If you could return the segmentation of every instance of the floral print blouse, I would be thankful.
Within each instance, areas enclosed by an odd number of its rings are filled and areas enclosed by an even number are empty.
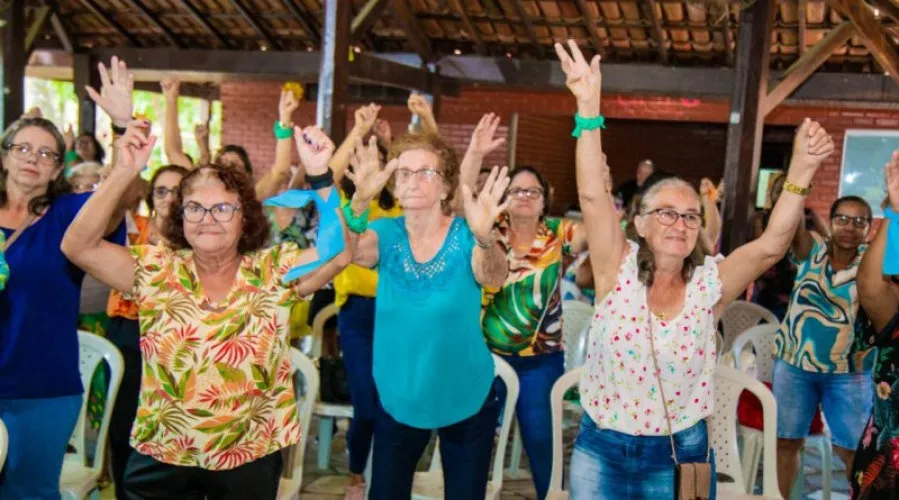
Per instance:
[[[585,370],[580,383],[581,403],[598,427],[633,435],[668,435],[668,429],[650,347],[650,323],[672,426],[674,433],[690,428],[712,413],[714,401],[713,374],[716,361],[716,323],[714,308],[722,296],[722,284],[718,274],[717,258],[706,257],[704,263],[696,268],[686,290],[684,308],[678,316],[667,321],[659,319],[650,313],[647,303],[647,287],[638,280],[637,243],[629,242],[630,249],[620,269],[616,286],[605,298],[597,298],[595,315],[591,326]]]
[[[288,340],[290,307],[300,298],[293,288],[282,283],[281,278],[294,266],[302,252],[295,243],[286,243],[243,255],[233,288],[224,300],[215,303],[205,296],[190,250],[173,250],[163,246],[131,246],[131,252],[137,263],[135,286],[131,294],[138,305],[143,366],[137,416],[132,429],[131,444],[135,450],[164,463],[215,470],[231,469],[260,458],[298,442],[301,432],[292,382]]]

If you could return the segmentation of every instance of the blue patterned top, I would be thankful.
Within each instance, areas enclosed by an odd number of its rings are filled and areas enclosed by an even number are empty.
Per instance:
[[[854,343],[856,332],[871,328],[867,318],[860,311],[856,286],[856,276],[859,264],[867,246],[863,245],[859,248],[858,255],[846,269],[837,272],[830,266],[827,243],[815,236],[815,241],[807,259],[796,263],[798,270],[789,308],[776,337],[776,355],[791,365],[806,371],[818,373],[848,373],[872,370],[874,358],[870,349],[861,349]]]

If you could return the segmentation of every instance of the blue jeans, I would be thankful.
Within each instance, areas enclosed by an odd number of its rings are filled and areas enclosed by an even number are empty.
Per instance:
[[[349,469],[351,473],[362,474],[365,469],[373,437],[378,405],[378,397],[373,376],[373,345],[375,298],[350,295],[346,303],[341,306],[338,315],[339,340],[347,376],[347,382],[354,413],[347,435],[347,447],[349,455]]]
[[[64,456],[82,407],[83,395],[77,395],[43,399],[0,399],[0,415],[9,433],[8,457],[0,479],[0,499],[56,500],[60,498],[60,478]]]
[[[672,458],[669,436],[634,436],[610,430],[599,429],[588,415],[584,415],[572,455],[570,469],[570,492],[572,500],[585,499],[635,500],[639,499],[656,500],[674,498],[674,462]],[[707,457],[708,435],[706,423],[703,421],[693,427],[674,434],[675,446],[679,463],[706,462]],[[715,478],[715,463],[713,452],[709,459],[712,465],[712,477]],[[716,497],[716,481],[712,480],[711,500]]]
[[[519,378],[520,390],[516,408],[516,416],[539,500],[544,499],[548,490],[552,465],[552,428],[550,395],[553,385],[564,372],[564,352],[552,353],[528,357],[502,356],[515,370]],[[506,396],[506,389],[504,384],[499,383],[495,385],[502,409]],[[509,415],[503,418],[513,418]]]
[[[810,425],[819,404],[829,427],[834,445],[849,450],[855,450],[859,442],[872,409],[874,393],[874,389],[871,372],[841,373],[836,374],[808,372],[779,359],[775,363],[773,373],[773,393],[777,402],[777,426],[779,438],[790,439],[803,439],[808,436]]]
[[[436,430],[440,441],[440,455],[442,460],[446,500],[462,500],[483,499],[485,496],[497,420],[499,416],[499,403],[493,388],[478,413],[460,422]],[[410,498],[415,471],[419,460],[431,438],[432,430],[416,428],[397,422],[379,406],[374,443],[372,482],[369,495],[369,500],[401,500]]]

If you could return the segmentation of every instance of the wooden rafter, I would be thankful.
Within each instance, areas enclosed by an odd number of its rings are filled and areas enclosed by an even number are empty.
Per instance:
[[[724,12],[724,17],[721,23],[721,28],[725,52],[725,57],[728,65],[733,65],[734,61],[734,52],[731,43],[730,14],[730,6],[725,2],[723,6]]]
[[[798,47],[800,58],[806,51],[807,23],[807,0],[798,0]]]
[[[152,25],[161,32],[168,43],[178,48],[185,48],[185,46],[166,25],[161,22],[155,13],[154,13],[144,4],[142,0],[126,0],[129,4],[141,12],[142,15],[149,20]]]
[[[139,40],[132,35],[120,24],[104,12],[94,0],[81,0],[81,3],[94,15],[98,17],[106,24],[113,28],[118,34],[120,36],[126,40],[130,46],[141,46]]]
[[[282,0],[285,6],[295,20],[299,22],[304,31],[316,46],[321,44],[321,35],[320,30],[316,28],[313,20],[309,17],[307,12],[300,7],[295,0]]]
[[[881,23],[876,17],[867,3],[855,0],[826,0],[830,5],[853,24],[856,33],[877,62],[892,79],[899,84],[899,56],[887,37]]]
[[[47,22],[53,14],[52,9],[48,6],[42,6],[37,9],[34,20],[26,33],[24,47],[26,52],[30,52],[33,46],[35,41],[46,25]]]
[[[351,41],[357,41],[370,32],[379,18],[382,14],[387,4],[387,0],[369,0],[359,11],[353,19],[351,23]]]
[[[179,0],[180,5],[186,9],[187,9],[193,19],[218,41],[222,47],[227,48],[230,44],[223,34],[213,26],[206,16],[195,7],[190,0]]]
[[[51,17],[50,21],[54,31],[61,44],[66,52],[70,53],[74,53],[74,46],[72,42],[72,38],[67,29],[62,22],[58,13],[54,12]]]
[[[414,14],[406,0],[392,0],[391,4],[397,19],[401,25],[411,45],[424,62],[430,62],[433,58],[433,51],[430,42],[425,34],[420,27]]]
[[[660,21],[656,13],[656,4],[655,0],[641,0],[640,5],[645,18],[651,22],[652,27],[651,34],[659,52],[660,62],[667,65],[669,58],[668,49],[664,39],[664,35],[662,30]]]
[[[885,15],[893,19],[894,21],[899,22],[899,6],[891,0],[869,0],[873,5],[882,10]]]
[[[231,0],[231,4],[238,12],[241,16],[254,30],[261,37],[262,37],[267,47],[276,50],[281,50],[281,46],[277,41],[253,14],[243,3],[242,0]]]
[[[845,21],[829,32],[826,36],[788,68],[784,73],[780,82],[772,82],[762,104],[762,114],[766,115],[782,102],[817,70],[833,53],[835,49],[846,43],[856,30],[850,21]]]
[[[536,49],[540,58],[544,60],[546,56],[544,47],[539,43],[533,23],[530,17],[521,4],[520,0],[513,0],[511,2],[514,6],[518,16],[524,26],[530,40],[532,44]]]
[[[476,27],[472,23],[470,18],[459,0],[448,0],[451,7],[461,18],[463,24],[470,37],[474,40],[477,53],[480,55],[486,55],[487,51],[486,46]]]
[[[605,53],[602,43],[596,24],[596,19],[594,19],[584,0],[576,0],[576,5],[581,15],[583,24],[585,28],[590,35],[592,42],[597,53],[604,57]]]

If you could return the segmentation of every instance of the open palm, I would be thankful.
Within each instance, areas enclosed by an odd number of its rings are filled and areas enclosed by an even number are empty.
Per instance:
[[[501,202],[510,182],[507,166],[500,169],[494,166],[479,194],[475,196],[468,185],[462,185],[463,205],[465,218],[471,231],[479,241],[486,241],[489,237],[494,224],[498,216],[508,208],[509,201]]]
[[[555,43],[555,49],[562,65],[562,69],[566,76],[566,85],[578,101],[598,104],[600,99],[601,75],[599,62],[601,58],[597,55],[588,63],[574,40],[568,40],[568,46],[571,54],[559,43]]]
[[[469,146],[469,152],[478,156],[483,157],[487,155],[505,143],[505,138],[501,137],[495,138],[500,122],[500,117],[493,113],[488,113],[483,116],[473,132]]]
[[[128,71],[126,63],[113,56],[108,70],[102,63],[97,64],[102,84],[99,94],[94,88],[87,86],[86,90],[92,100],[106,112],[116,126],[126,126],[133,117],[133,74]]]
[[[395,159],[389,162],[382,170],[375,136],[371,137],[367,145],[360,139],[356,139],[356,145],[351,157],[352,171],[347,171],[346,176],[355,184],[355,196],[363,201],[368,202],[374,199],[386,185],[398,166],[398,161]]]

